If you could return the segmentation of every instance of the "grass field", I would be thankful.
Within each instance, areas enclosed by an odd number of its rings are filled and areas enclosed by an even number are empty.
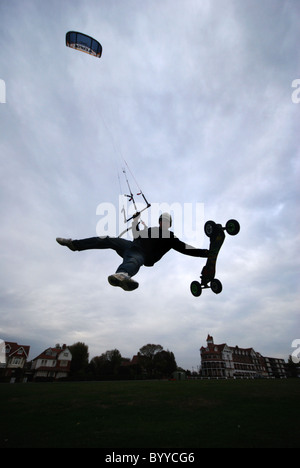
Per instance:
[[[33,448],[37,447],[68,448],[177,448],[260,448],[300,448],[300,379],[284,380],[162,381],[91,382],[71,383],[0,384],[0,448]]]

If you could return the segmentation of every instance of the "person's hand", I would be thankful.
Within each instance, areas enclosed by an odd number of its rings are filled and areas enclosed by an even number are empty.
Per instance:
[[[140,212],[136,212],[133,216],[134,221],[135,220],[139,220],[139,219],[141,215],[141,213]]]

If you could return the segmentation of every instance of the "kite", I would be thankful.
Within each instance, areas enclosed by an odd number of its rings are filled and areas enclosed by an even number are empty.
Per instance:
[[[69,31],[66,35],[66,46],[72,48],[73,48],[91,55],[100,58],[102,54],[102,46],[98,41],[91,37],[85,34],[78,32],[73,31]]]

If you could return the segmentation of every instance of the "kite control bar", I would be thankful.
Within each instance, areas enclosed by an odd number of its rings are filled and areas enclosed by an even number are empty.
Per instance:
[[[132,216],[127,219],[125,219],[125,223],[130,221],[139,215],[151,206],[151,205],[146,198],[143,192],[137,183],[135,179],[134,179],[140,191],[137,195],[142,195],[143,198],[146,204],[146,205],[142,210],[138,211],[137,208],[135,201],[134,196],[131,189],[127,176],[125,169],[123,169],[123,172],[125,177],[129,192],[129,195],[125,195],[129,200],[133,202],[134,207],[136,211],[136,213]],[[130,170],[126,162],[125,160],[126,164],[129,170]],[[133,174],[131,172],[132,177],[134,178]]]
[[[140,215],[140,214],[146,210],[151,207],[151,203],[150,205],[147,201],[146,204],[147,202],[147,206],[145,206],[142,210],[138,211],[133,215],[126,220],[126,222],[128,222]]]
[[[124,214],[124,223],[127,223],[132,220],[136,218],[142,213],[150,207],[151,207],[151,205],[148,201],[143,192],[139,186],[125,160],[125,162],[139,190],[139,194],[138,192],[137,195],[142,195],[143,198],[146,205],[144,208],[138,211],[133,193],[130,186],[125,169],[123,169],[123,174],[124,174],[127,185],[129,191],[129,195],[125,195],[131,203],[132,202],[133,202],[135,213],[131,216],[127,218],[125,214],[125,208],[123,207],[122,211]],[[133,228],[131,226],[122,231],[120,235],[119,233],[119,238],[121,237],[127,232]]]

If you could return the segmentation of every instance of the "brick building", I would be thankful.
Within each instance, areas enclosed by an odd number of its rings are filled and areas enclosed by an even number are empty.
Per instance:
[[[201,361],[201,376],[212,378],[239,378],[276,377],[285,378],[286,376],[283,359],[270,358],[266,358],[252,348],[241,348],[237,346],[233,347],[229,346],[225,343],[221,344],[215,344],[212,336],[208,335],[206,347],[201,347],[200,351]]]

